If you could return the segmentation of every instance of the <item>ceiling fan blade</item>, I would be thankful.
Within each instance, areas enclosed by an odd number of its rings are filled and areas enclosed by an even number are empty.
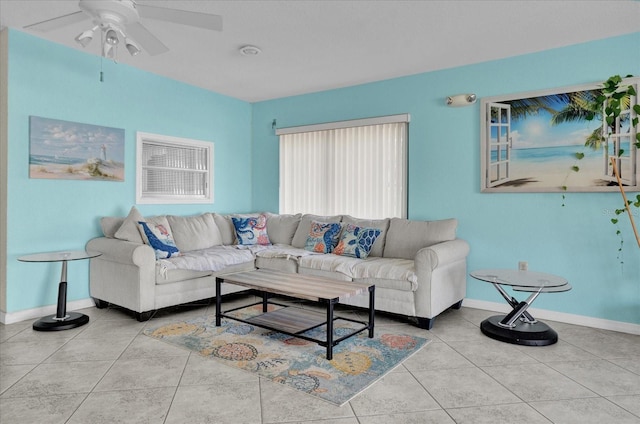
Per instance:
[[[222,16],[210,14],[193,12],[167,8],[137,4],[136,7],[141,17],[165,21],[212,30],[222,31]]]
[[[26,29],[30,29],[45,32],[60,28],[62,27],[89,19],[89,16],[82,11],[78,11],[73,13],[54,18],[25,26],[23,27]]]
[[[154,56],[168,51],[169,49],[157,38],[142,25],[138,22],[135,22],[126,26],[126,31],[127,35],[132,37],[149,55]]]

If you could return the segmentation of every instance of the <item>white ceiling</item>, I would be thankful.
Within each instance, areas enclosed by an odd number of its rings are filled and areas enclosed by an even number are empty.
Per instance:
[[[223,32],[211,31],[143,18],[142,23],[170,48],[169,52],[156,56],[140,55],[132,57],[122,49],[118,56],[119,62],[223,94],[251,102],[330,89],[481,62],[640,31],[640,1],[628,0],[512,0],[384,1],[380,0],[336,1],[319,0],[245,1],[135,0],[139,4],[143,4],[223,15]],[[0,0],[0,24],[81,50],[74,37],[91,26],[89,20],[46,33],[24,30],[23,26],[78,11],[78,0]],[[262,54],[252,57],[241,56],[237,50],[248,43],[262,48]],[[99,56],[99,43],[95,40],[84,50]]]

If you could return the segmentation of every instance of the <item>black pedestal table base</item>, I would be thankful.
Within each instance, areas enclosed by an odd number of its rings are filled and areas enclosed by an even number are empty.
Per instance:
[[[499,323],[504,319],[505,315],[497,315],[489,318],[483,321],[480,326],[482,333],[491,338],[504,342],[521,345],[532,346],[545,346],[553,344],[558,341],[558,336],[556,332],[546,324],[537,320],[532,323],[521,321],[517,322],[514,327],[505,327]]]
[[[64,318],[57,318],[55,314],[43,317],[33,323],[33,329],[37,331],[51,331],[66,330],[79,327],[89,322],[89,316],[75,312],[68,312]]]

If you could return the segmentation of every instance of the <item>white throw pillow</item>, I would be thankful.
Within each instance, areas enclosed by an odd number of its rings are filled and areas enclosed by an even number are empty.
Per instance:
[[[142,244],[143,240],[138,229],[138,222],[144,220],[144,218],[140,213],[134,205],[130,211],[128,215],[119,229],[115,232],[114,237],[118,239],[127,241],[136,242]]]

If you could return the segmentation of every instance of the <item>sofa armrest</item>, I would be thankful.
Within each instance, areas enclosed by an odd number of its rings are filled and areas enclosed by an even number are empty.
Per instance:
[[[432,318],[463,299],[466,293],[466,259],[470,251],[468,243],[461,239],[455,239],[430,246],[419,250],[416,255],[414,262],[415,270],[418,277],[418,287],[414,294],[416,316],[424,318]]]
[[[470,249],[468,244],[465,240],[459,239],[454,239],[456,240],[447,241],[423,248],[418,251],[415,258],[415,263],[416,271],[420,268],[427,268],[432,271],[439,267],[458,261],[467,257]]]
[[[154,250],[150,246],[142,244],[115,239],[100,237],[90,240],[86,245],[87,250],[99,252],[103,255],[90,259],[90,275],[89,281],[90,295],[94,298],[120,306],[140,313],[155,310],[156,262]]]
[[[155,254],[152,248],[148,245],[122,240],[103,237],[91,239],[86,245],[86,249],[90,251],[94,251],[102,253],[101,259],[124,264],[131,264],[139,266],[155,266]]]

